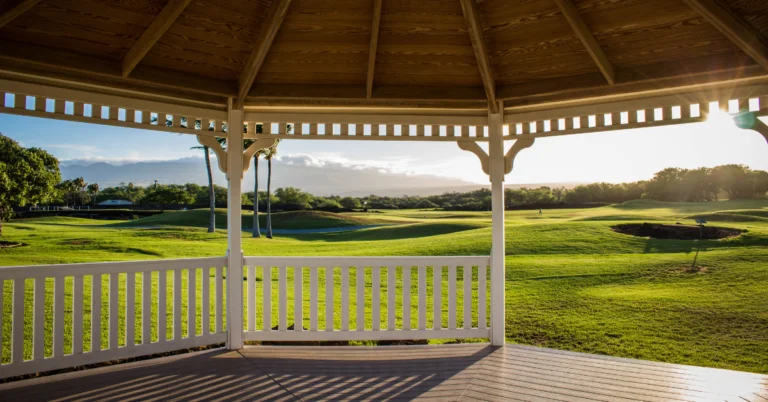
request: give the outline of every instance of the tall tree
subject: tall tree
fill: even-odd
[[[97,199],[100,189],[98,183],[92,183],[87,186],[87,190],[92,199],[92,205],[95,207]]]
[[[15,141],[0,134],[0,235],[2,235],[2,222],[10,219],[13,215],[13,206],[24,206],[28,204],[37,204],[52,199],[56,185],[61,180],[58,160],[47,152],[37,148],[23,148]]]
[[[255,238],[259,238],[261,235],[260,231],[259,218],[259,197],[258,193],[259,189],[258,174],[259,159],[264,152],[264,150],[260,150],[255,153],[253,157],[254,171],[254,188],[253,211],[253,225],[252,236]]]
[[[73,189],[75,194],[75,196],[80,202],[80,206],[82,206],[83,202],[83,196],[82,196],[88,183],[85,181],[83,177],[78,177],[72,181],[73,185]]]
[[[206,166],[208,183],[209,201],[209,219],[208,232],[211,233],[215,232],[215,193],[210,160],[210,149],[206,146],[197,146],[190,149],[203,150],[204,154],[205,162]]]
[[[277,154],[277,147],[279,143],[279,140],[276,140],[274,144],[266,151],[265,158],[268,163],[267,193],[267,238],[273,238],[272,224],[271,213],[271,184],[272,164],[272,160]]]

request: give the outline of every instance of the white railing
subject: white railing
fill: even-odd
[[[320,341],[437,339],[452,338],[489,338],[489,256],[463,257],[245,257],[247,286],[243,289],[245,308],[244,339],[252,341]],[[385,308],[382,316],[382,303]]]
[[[0,378],[61,369],[227,342],[226,304],[229,299],[225,282],[225,257],[129,262],[0,267]],[[243,302],[245,306],[242,324],[244,339],[254,341],[318,341],[489,338],[489,256],[475,257],[245,257]]]
[[[224,313],[225,297],[223,271],[226,257],[209,258],[109,263],[34,266],[0,267],[0,340],[3,346],[0,361],[0,378],[91,364],[225,342]],[[2,305],[10,299],[11,305]],[[2,314],[9,309],[11,314]]]

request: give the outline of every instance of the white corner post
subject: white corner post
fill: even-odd
[[[503,105],[500,103],[499,114],[489,114],[489,170],[492,192],[492,232],[491,267],[491,344],[495,346],[503,346],[505,342],[505,240],[504,193],[505,159],[503,137]]]
[[[227,275],[227,337],[226,348],[232,350],[243,349],[243,274],[244,258],[242,248],[242,231],[241,204],[243,165],[243,110],[233,110],[233,101],[230,97],[228,111],[226,151],[228,156],[227,161],[228,196],[227,201],[228,209],[227,218],[228,226]]]

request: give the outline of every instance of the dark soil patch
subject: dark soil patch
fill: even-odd
[[[12,248],[19,247],[28,246],[27,244],[18,242],[6,241],[0,241],[0,249]]]
[[[648,237],[656,239],[672,239],[683,240],[712,239],[721,239],[735,237],[740,235],[745,231],[738,229],[709,226],[702,227],[687,225],[669,225],[661,224],[643,223],[641,224],[622,224],[610,227],[615,231],[619,233],[643,237]]]
[[[694,267],[685,267],[680,269],[683,273],[692,274],[705,274],[709,272],[709,268],[707,267],[703,267],[698,266]]]

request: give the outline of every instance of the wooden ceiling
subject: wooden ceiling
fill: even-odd
[[[161,95],[191,102],[225,104],[228,96],[247,106],[366,106],[495,109],[497,99],[512,107],[685,88],[705,84],[740,85],[768,79],[768,0],[84,0],[0,0],[0,77],[78,87],[85,84],[92,91],[124,91],[147,96]]]

